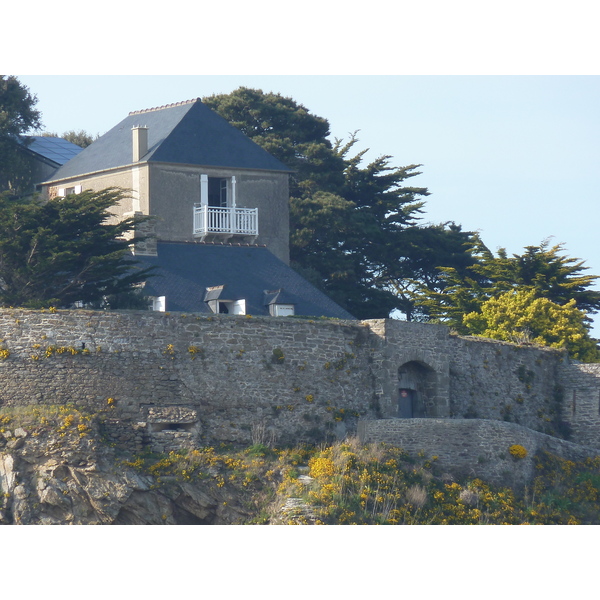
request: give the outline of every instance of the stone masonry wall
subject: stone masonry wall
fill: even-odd
[[[563,392],[559,378],[559,368],[568,360],[564,352],[546,348],[514,345],[481,338],[461,338],[457,336],[451,339],[450,360],[450,383],[451,413],[452,417],[490,419],[516,423],[552,435],[562,435],[566,432],[565,415],[562,410]]]
[[[560,378],[564,400],[564,409],[565,419],[569,424],[572,430],[572,437],[580,443],[600,447],[600,364],[582,364],[565,362],[560,368]]]
[[[113,430],[124,423],[144,429],[157,450],[192,444],[319,441],[329,436],[343,437],[347,430],[354,430],[357,417],[375,414],[370,409],[373,384],[370,368],[371,354],[363,347],[368,341],[368,328],[360,323],[248,317],[204,316],[143,312],[110,313],[86,311],[37,311],[5,310],[0,312],[0,336],[7,355],[0,363],[0,405],[72,403],[96,411],[109,409]]]
[[[470,477],[480,477],[495,483],[518,486],[530,483],[534,476],[534,457],[538,451],[546,451],[570,460],[579,460],[600,455],[600,450],[571,443],[515,424],[498,421],[477,419],[383,419],[375,421],[360,421],[358,427],[359,437],[363,443],[382,442],[401,447],[409,453],[415,455],[421,451],[429,458],[436,456],[436,464],[455,473]],[[508,452],[512,444],[522,445],[527,452],[526,458],[515,458]]]
[[[392,419],[398,416],[399,387],[414,387],[421,415],[430,419],[484,419],[514,423],[562,438],[571,424],[573,441],[597,447],[600,428],[600,366],[570,364],[562,352],[449,335],[447,327],[387,320],[357,321],[157,313],[153,312],[35,311],[0,309],[0,405],[70,403],[105,413],[108,438],[137,451],[147,444],[158,451],[196,445],[318,442],[355,433],[358,419]]]

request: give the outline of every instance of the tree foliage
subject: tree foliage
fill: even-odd
[[[445,323],[462,333],[467,333],[463,321],[464,315],[474,312],[480,312],[483,304],[489,300],[510,291],[531,291],[536,298],[544,298],[562,306],[574,300],[576,309],[594,314],[600,307],[600,292],[590,289],[599,276],[584,274],[588,268],[582,260],[565,256],[563,243],[551,246],[547,239],[537,246],[527,246],[522,254],[508,255],[505,249],[500,249],[496,257],[477,237],[470,251],[474,262],[461,270],[454,268],[442,268],[439,273],[444,287],[440,290],[420,290],[419,305],[434,321]]]
[[[415,272],[430,268],[427,276],[433,278],[438,265],[431,255],[428,262],[422,259],[418,251],[425,239],[435,237],[440,244],[450,244],[456,240],[456,232],[444,226],[418,227],[428,189],[409,185],[410,180],[419,174],[419,164],[396,168],[391,163],[391,156],[383,155],[364,165],[366,150],[354,152],[358,141],[354,134],[345,144],[341,140],[329,141],[329,123],[324,118],[311,114],[305,106],[278,94],[240,87],[230,94],[214,95],[202,101],[293,170],[290,186],[290,250],[292,266],[358,318],[388,317],[392,310],[401,310],[410,318],[415,313],[413,296],[407,293],[398,294],[398,289],[409,290]],[[446,257],[466,253],[461,241]],[[413,268],[414,260],[419,260],[419,268]]]
[[[22,149],[22,144],[19,140],[21,135],[41,126],[41,115],[35,108],[37,101],[36,96],[31,94],[28,88],[19,82],[15,76],[0,75],[0,191],[4,189],[16,193],[23,189],[27,189],[31,181],[32,170],[31,159]]]
[[[590,337],[585,322],[585,313],[577,309],[575,299],[571,299],[566,304],[560,305],[544,297],[538,297],[533,289],[522,289],[517,291],[513,290],[491,298],[482,304],[480,311],[466,314],[463,319],[463,324],[470,333],[494,339],[514,342],[527,341],[556,348],[565,348],[573,358],[587,362],[600,362],[600,355],[596,343]]]
[[[87,191],[62,198],[55,198],[44,203],[36,199],[16,200],[0,195],[0,305],[31,308],[50,307],[68,307],[78,301],[86,303],[96,302],[107,296],[131,291],[135,285],[147,279],[152,269],[137,268],[129,253],[130,242],[125,237],[140,219],[129,218],[117,223],[111,223],[108,209],[123,199],[123,192],[113,187],[99,192]]]

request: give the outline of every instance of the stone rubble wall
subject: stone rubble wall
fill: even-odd
[[[381,442],[401,447],[411,455],[422,453],[428,458],[437,457],[433,460],[440,467],[471,478],[479,477],[491,482],[519,487],[531,483],[535,473],[534,456],[542,450],[569,460],[582,460],[600,455],[600,450],[568,442],[512,423],[480,419],[383,419],[374,421],[360,421],[358,425],[359,437],[362,443]],[[528,452],[524,458],[515,458],[508,450],[513,445],[520,445]]]
[[[595,446],[600,446],[600,364],[583,364],[566,362],[561,366],[560,375],[560,380],[563,387],[565,420],[569,421],[572,431],[572,437],[580,443]]]
[[[398,416],[399,372],[408,363],[427,378],[426,416],[435,419],[476,418],[517,424],[561,438],[570,425],[574,433],[572,441],[596,447],[600,425],[600,367],[569,364],[563,352],[451,335],[445,326],[382,320],[358,321],[159,313],[143,311],[106,312],[0,309],[0,406],[31,404],[73,404],[106,415],[107,438],[134,451],[149,446],[159,452],[197,445],[271,443],[277,444],[330,441],[356,432],[358,419],[391,419]],[[575,392],[576,410],[569,403]]]

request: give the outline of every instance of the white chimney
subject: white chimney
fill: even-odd
[[[138,162],[148,151],[148,128],[145,126],[133,126],[132,131],[133,162]]]

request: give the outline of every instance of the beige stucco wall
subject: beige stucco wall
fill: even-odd
[[[236,177],[236,206],[258,209],[259,236],[253,243],[266,245],[278,258],[289,264],[289,186],[287,173],[267,172],[157,163],[141,163],[104,173],[67,179],[43,187],[47,198],[55,196],[59,189],[80,185],[85,189],[97,191],[110,187],[119,187],[127,191],[128,197],[112,210],[119,220],[133,211],[154,215],[157,240],[192,242],[197,240],[193,235],[193,207],[200,202],[200,175],[205,174],[209,177],[227,178]],[[248,241],[231,238],[229,242]]]
[[[200,204],[200,175],[205,174],[209,177],[228,178],[236,176],[236,206],[241,207],[258,209],[259,236],[254,243],[265,245],[284,262],[289,263],[289,190],[287,174],[205,167],[151,163],[150,169],[150,214],[157,216],[156,229],[158,239],[172,241],[195,241],[193,234],[193,209],[195,204]],[[227,241],[236,242],[235,237]]]
[[[108,172],[66,179],[43,186],[42,193],[47,199],[57,196],[59,189],[72,187],[76,185],[81,185],[83,190],[99,191],[111,187],[117,187],[123,189],[126,197],[110,211],[116,215],[116,219],[121,220],[126,213],[130,213],[136,209],[148,215],[148,164],[142,164],[133,168],[129,167],[115,170]],[[138,208],[134,207],[135,200],[139,203]],[[134,176],[134,168],[138,174]]]

